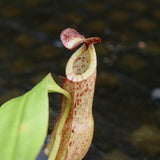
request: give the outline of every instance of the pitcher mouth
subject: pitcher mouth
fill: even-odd
[[[95,49],[92,43],[88,45],[84,44],[72,55],[67,64],[66,69],[66,76],[68,80],[75,82],[79,82],[84,80],[91,76],[95,70],[97,65],[97,61]]]

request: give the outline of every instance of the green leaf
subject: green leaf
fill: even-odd
[[[34,160],[39,152],[43,144],[47,134],[48,124],[48,92],[55,92],[63,94],[67,97],[68,103],[71,103],[71,98],[68,92],[59,87],[52,78],[50,74],[49,74],[31,90],[22,96],[12,99],[7,102],[1,106],[0,111],[0,160]]]

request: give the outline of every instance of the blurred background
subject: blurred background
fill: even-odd
[[[137,1],[131,0],[52,0],[0,0],[0,104],[1,104],[13,97],[21,95],[28,91],[46,75],[51,72],[59,82],[59,75],[65,76],[65,66],[67,61],[73,52],[64,48],[59,37],[61,31],[68,27],[72,27],[78,31],[86,37],[97,36],[101,37],[103,43],[95,45],[98,59],[98,71],[95,95],[93,107],[93,112],[95,120],[95,131],[93,141],[90,149],[84,160],[160,160],[160,30],[160,0],[141,0]],[[50,101],[50,124],[52,128],[60,110],[59,106],[55,107],[56,103],[52,95]],[[42,160],[46,159],[42,152],[37,159]]]

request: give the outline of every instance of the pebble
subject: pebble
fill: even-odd
[[[88,31],[86,32],[95,33],[93,34],[100,32],[98,33],[103,32],[108,28],[108,25],[103,21],[97,20],[93,20],[95,21],[91,21],[82,25],[82,27],[85,28],[83,29]]]
[[[37,40],[33,37],[27,34],[23,33],[22,33],[18,35],[14,38],[13,42],[14,40],[14,43],[22,47],[28,48],[36,44],[37,42]]]
[[[34,66],[34,62],[33,64],[30,60],[23,58],[25,57],[20,57],[18,58],[10,63],[9,63],[7,67],[13,74],[18,75],[24,74],[33,69],[35,65]]]
[[[160,99],[160,88],[156,88],[154,89],[153,89],[151,93],[151,97],[153,100]]]
[[[133,24],[135,27],[136,28],[143,31],[147,31],[155,29],[157,26],[157,25],[154,21],[146,19],[142,19],[135,21]]]
[[[160,88],[156,88],[152,90],[151,94],[151,98],[154,102],[156,105],[157,106],[160,108]],[[158,113],[158,112],[157,111],[157,113]],[[159,115],[159,117],[160,117],[160,116]]]
[[[132,2],[128,3],[128,5],[130,8],[136,10],[134,11],[138,11],[145,12],[143,11],[147,10],[148,6],[143,2],[139,1],[130,1]]]
[[[127,11],[119,10],[115,10],[111,11],[108,15],[108,17],[112,19],[120,22],[121,21],[125,21],[129,19],[130,17],[129,13],[125,12]]]
[[[53,22],[55,21],[48,20],[50,21],[47,21],[43,23],[39,26],[39,29],[44,32],[51,33],[57,33],[55,34],[60,33],[61,29],[62,31],[62,26],[60,24]]]
[[[85,17],[81,14],[71,11],[71,12],[66,13],[64,17],[67,21],[69,23],[75,24],[79,24],[82,23],[82,22],[84,18]]]
[[[151,41],[146,43],[147,45],[145,49],[148,53],[154,56],[159,56],[160,54],[160,45],[156,42]]]
[[[60,40],[61,39],[57,39],[53,41],[52,44],[54,47],[60,48],[64,48],[64,46]]]
[[[159,21],[160,19],[160,10],[156,9],[158,10],[153,10],[153,14]]]
[[[107,5],[104,3],[94,2],[90,1],[92,2],[88,2],[85,6],[86,10],[91,11],[89,12],[94,12],[98,14],[102,13],[102,12],[106,11]]]
[[[145,42],[141,41],[140,40],[137,44],[138,48],[143,49],[145,49],[147,46]]]
[[[137,71],[145,67],[146,66],[146,62],[144,60],[133,55],[128,55],[130,54],[126,55],[125,56],[121,58],[120,63],[121,65],[125,67],[125,68],[130,70],[133,71]]]
[[[130,33],[127,32],[117,31],[117,33],[112,36],[112,38],[120,43],[122,43],[126,45],[130,45],[130,44],[135,42],[136,40],[136,35],[130,32]]]
[[[19,7],[16,7],[12,5],[10,5],[3,7],[0,11],[0,12],[3,16],[10,17],[18,16],[22,14],[23,13],[23,9]]]
[[[159,129],[156,127],[152,125],[144,125],[140,127],[133,132],[130,137],[130,141],[135,145],[143,149],[152,155],[156,155],[156,154],[160,153],[160,129]]]
[[[128,156],[119,150],[115,149],[115,150],[110,151],[101,159],[104,160],[131,160]]]
[[[117,76],[111,73],[109,73],[106,69],[106,73],[105,71],[101,71],[101,73],[98,73],[97,77],[97,81],[96,82],[97,86],[104,88],[113,88],[117,86],[119,82],[119,80]]]
[[[36,55],[41,58],[44,59],[50,59],[58,55],[60,55],[60,51],[56,48],[51,45],[45,45],[40,47],[39,47],[34,50],[35,55]]]

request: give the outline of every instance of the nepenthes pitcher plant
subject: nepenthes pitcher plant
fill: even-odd
[[[70,105],[67,105],[67,100],[65,96],[62,96],[61,107],[61,112],[52,132],[49,142],[45,149],[45,155],[49,156],[49,160],[82,160],[86,154],[90,146],[92,140],[94,129],[94,122],[92,112],[92,106],[95,86],[96,74],[97,63],[96,52],[94,47],[94,43],[98,42],[100,43],[101,41],[99,37],[86,38],[73,29],[68,28],[61,32],[60,36],[63,44],[67,48],[72,50],[80,44],[83,43],[83,45],[72,55],[67,64],[66,69],[66,78],[63,78],[63,83],[62,88],[68,92],[71,96],[72,102],[71,100]]]

